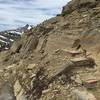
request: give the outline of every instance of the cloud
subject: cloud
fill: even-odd
[[[14,28],[25,25],[25,24],[29,24],[36,25],[43,21],[52,17],[59,13],[61,13],[62,7],[63,6],[69,1],[71,0],[54,0],[56,1],[52,0],[0,0],[0,30],[2,25],[2,29],[8,29],[14,27]]]

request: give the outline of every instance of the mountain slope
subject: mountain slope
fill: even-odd
[[[100,98],[99,93],[100,95],[100,82],[99,84],[100,76],[100,66],[99,68],[100,62],[99,63],[100,55],[100,29],[99,31],[100,23],[100,1],[98,0],[73,0],[67,4],[63,9],[62,13],[61,14],[42,23],[38,25],[29,31],[24,32],[19,40],[14,42],[10,49],[11,50],[5,51],[0,53],[0,86],[2,87],[3,84],[7,82],[8,83],[12,86],[11,90],[13,90],[15,94],[17,100],[78,100],[73,98],[73,96],[77,95],[83,100],[91,99],[94,100],[99,100]],[[90,80],[96,84],[93,84],[93,89],[88,90],[88,86],[87,86],[82,83],[87,82],[87,79],[91,84]],[[85,54],[84,56],[84,52],[80,50],[76,50],[77,46],[81,46],[80,45],[82,46],[82,50],[86,51],[88,56],[87,58]],[[73,61],[75,62],[80,61],[76,63],[73,67]],[[73,56],[73,52],[78,55]],[[0,91],[1,94],[3,89],[3,87]],[[79,63],[80,62],[85,60],[85,62]],[[86,91],[85,93],[81,91]],[[96,63],[96,66],[93,65]],[[12,91],[10,94],[12,95]],[[83,57],[85,56],[86,58]],[[97,82],[98,84],[95,83]]]

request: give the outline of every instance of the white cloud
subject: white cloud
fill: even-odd
[[[0,27],[1,25],[3,29],[8,28],[16,27],[26,24],[31,24],[35,25],[43,21],[44,20],[45,20],[52,17],[61,12],[62,6],[63,6],[69,1],[71,0],[54,0],[56,1],[52,0],[7,0],[3,1],[5,0],[0,0]],[[1,30],[1,26],[0,28]]]

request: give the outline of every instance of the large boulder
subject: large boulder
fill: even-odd
[[[32,50],[36,49],[37,46],[39,41],[38,39],[39,38],[34,35],[29,35],[31,36],[27,37],[27,39],[23,41],[23,44],[21,50],[19,51],[23,53],[24,52],[34,51]]]

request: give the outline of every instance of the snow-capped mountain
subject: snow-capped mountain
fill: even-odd
[[[10,49],[11,46],[13,42],[17,39],[21,38],[21,35],[24,31],[29,30],[32,28],[31,26],[27,24],[26,26],[13,30],[9,30],[0,32],[0,51],[1,51],[5,50]]]

